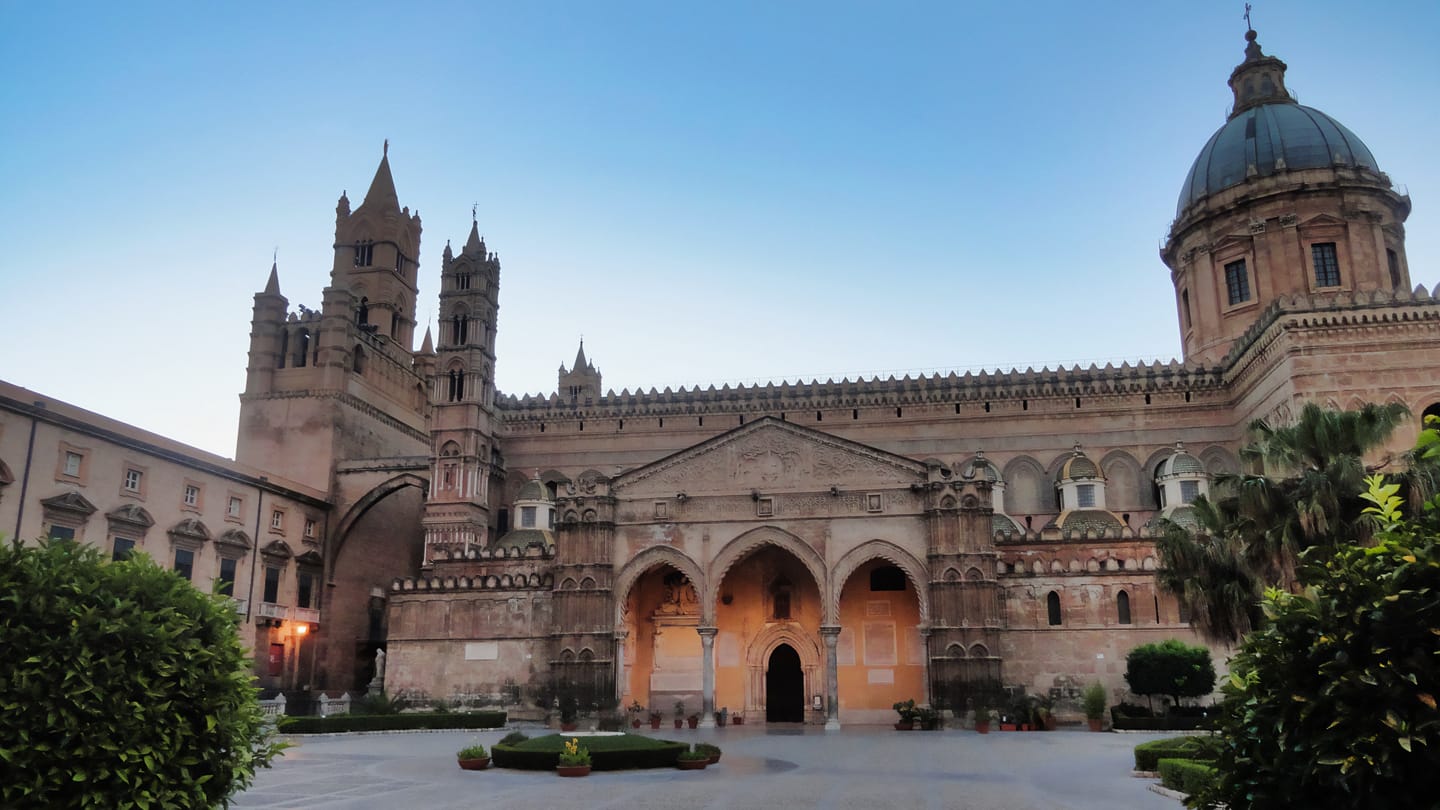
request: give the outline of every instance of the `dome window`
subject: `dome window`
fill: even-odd
[[[1334,242],[1316,243],[1311,245],[1316,287],[1337,287],[1341,285],[1336,246]]]
[[[521,528],[534,528],[536,520],[536,507],[529,506],[521,507]]]
[[[1181,500],[1182,504],[1189,504],[1194,502],[1199,494],[1199,480],[1181,480],[1180,484]]]
[[[1082,484],[1077,487],[1077,504],[1079,508],[1091,508],[1095,507],[1095,486],[1092,484]]]
[[[1229,304],[1233,306],[1250,300],[1251,296],[1246,262],[1243,258],[1224,265]]]

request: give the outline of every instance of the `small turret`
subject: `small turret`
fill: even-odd
[[[558,391],[563,401],[567,400],[572,406],[588,403],[600,398],[602,389],[601,371],[586,358],[582,336],[572,368],[567,370],[563,364],[559,367],[558,380]]]

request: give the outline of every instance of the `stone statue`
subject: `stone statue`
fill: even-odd
[[[367,693],[373,695],[379,695],[384,693],[385,689],[385,679],[386,653],[384,649],[380,649],[376,651],[374,667],[374,676],[367,687]]]

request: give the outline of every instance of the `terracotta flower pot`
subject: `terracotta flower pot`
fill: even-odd
[[[487,768],[490,762],[490,757],[481,757],[479,758],[469,758],[471,759],[461,758],[457,759],[460,768],[466,770],[482,770]]]
[[[632,720],[632,728],[637,729],[641,728],[641,721],[637,718]]]
[[[895,731],[911,731],[914,727],[914,723],[912,719],[911,721],[899,721],[894,724]]]
[[[1093,719],[1088,719],[1088,723],[1089,727],[1092,732],[1099,732],[1103,730],[1103,718],[1097,718]]]
[[[721,757],[721,753],[714,753],[708,761],[708,764],[713,765],[718,764]]]
[[[1000,731],[1017,731],[1017,725],[1012,723],[1003,723],[1003,721],[1000,725]]]
[[[977,722],[975,726],[976,731],[981,734],[988,734],[990,730],[990,723],[987,721],[983,722]]]
[[[684,722],[682,718],[674,718],[674,729],[682,729]]]
[[[575,731],[577,727],[577,723],[573,722],[569,722],[561,721],[561,730],[564,732],[568,732]]]
[[[687,718],[687,724],[690,729],[697,729],[699,719],[696,715],[691,717]]]
[[[705,768],[709,763],[709,759],[699,760],[683,760],[677,760],[677,767],[682,770],[700,770]]]
[[[591,765],[557,765],[556,771],[559,776],[564,777],[580,777],[587,776],[591,771]]]
[[[650,719],[650,726],[652,730],[659,730],[661,726],[662,718],[657,716]]]

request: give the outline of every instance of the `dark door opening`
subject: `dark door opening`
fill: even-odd
[[[802,670],[798,653],[787,644],[781,644],[771,653],[766,674],[766,723],[787,722],[803,722],[804,699]]]

